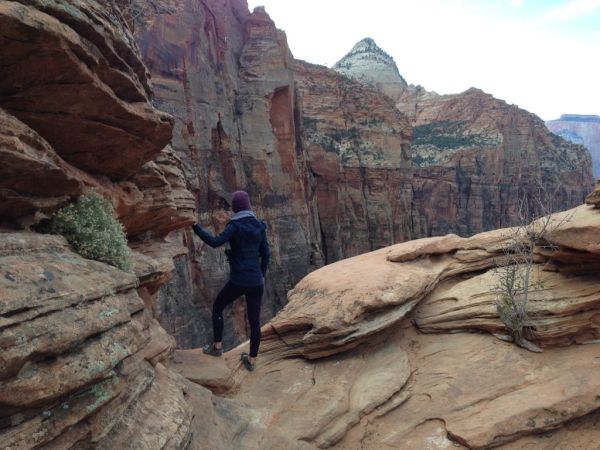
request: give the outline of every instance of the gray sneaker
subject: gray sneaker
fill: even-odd
[[[222,356],[223,352],[223,348],[217,348],[212,344],[206,344],[203,348],[202,350],[204,354],[208,354],[209,355],[218,357]]]
[[[253,371],[255,368],[255,364],[250,362],[249,358],[249,354],[245,352],[241,353],[241,360],[243,364],[248,371]]]

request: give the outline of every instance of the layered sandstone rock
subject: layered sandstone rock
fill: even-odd
[[[570,208],[582,202],[591,187],[590,155],[583,147],[569,143],[550,133],[539,118],[513,105],[509,105],[477,89],[470,89],[460,94],[442,96],[414,85],[406,86],[406,82],[398,74],[394,90],[380,88],[393,99],[397,107],[410,118],[413,126],[412,161],[415,167],[413,186],[414,193],[412,222],[414,236],[426,236],[456,233],[464,236],[516,223],[519,199],[539,197],[541,187],[553,201],[550,207],[554,211]],[[352,51],[342,59],[336,69],[349,76],[373,85],[378,86],[381,73],[394,73],[398,70],[391,57],[380,63],[388,66],[386,71],[374,64],[369,72],[363,61],[377,57],[383,51],[372,42],[368,46],[362,45],[359,53]]]
[[[183,434],[177,432],[183,422],[191,420],[190,408],[184,401],[176,381],[158,365],[157,355],[167,356],[174,343],[153,318],[136,292],[137,278],[103,263],[87,260],[70,251],[63,238],[27,233],[3,233],[0,240],[0,308],[0,348],[0,395],[1,413],[0,440],[4,448],[28,448],[46,445],[58,447],[87,442],[100,448],[109,447],[120,438],[134,441],[145,439],[141,430],[159,426],[156,438],[163,441],[183,440],[190,431],[182,427]],[[148,417],[144,411],[153,402],[160,402],[162,413],[157,410]],[[127,421],[138,421],[134,433],[122,419],[125,415]],[[170,397],[162,390],[173,391]]]
[[[177,157],[168,149],[158,155],[171,136],[171,119],[151,106],[149,79],[119,10],[109,2],[0,1],[1,50],[0,113],[0,208],[2,232],[0,236],[0,447],[10,449],[41,448],[185,448],[193,443],[191,425],[197,413],[185,397],[202,392],[163,366],[176,344],[155,319],[152,295],[171,275],[176,247],[158,240],[171,229],[193,223],[195,202],[186,187]],[[27,228],[89,189],[94,189],[112,201],[130,233],[147,255],[135,254],[136,274],[126,273],[100,262],[87,260],[72,252],[63,238],[26,231],[8,233],[5,228]],[[213,408],[209,395],[196,403],[202,411]],[[142,241],[148,234],[157,239]]]
[[[324,252],[328,263],[408,239],[411,235],[410,212],[412,198],[410,152],[411,128],[405,116],[400,113],[386,97],[365,86],[341,76],[331,69],[297,61],[294,66],[299,111],[301,115],[302,131],[299,137],[314,179],[317,206]]]
[[[0,24],[3,30],[0,54],[3,64],[0,84],[2,136],[0,142],[0,157],[3,163],[0,191],[2,222],[28,226],[87,190],[94,189],[111,200],[130,237],[149,231],[160,237],[175,228],[193,223],[195,203],[181,172],[181,161],[168,149],[161,151],[171,138],[172,121],[170,117],[154,108],[150,102],[151,88],[147,70],[141,61],[135,44],[118,8],[107,2],[45,2],[44,1],[0,2]]]
[[[107,2],[96,1],[82,2],[24,0],[20,2],[3,1],[0,5],[0,26],[3,32],[0,42],[0,57],[3,62],[0,77],[0,106],[31,127],[50,143],[61,157],[72,164],[87,171],[105,174],[113,178],[129,176],[154,156],[170,141],[171,125],[169,116],[153,108],[148,101],[150,90],[146,70],[138,55],[132,38],[121,18],[120,13]]]
[[[600,213],[586,205],[555,216],[543,247],[536,249],[536,273],[545,280],[543,285],[536,284],[530,300],[532,310],[531,339],[545,348],[544,354],[532,353],[492,336],[506,333],[505,325],[499,320],[494,303],[495,265],[502,262],[506,250],[514,244],[511,230],[498,230],[466,238],[451,235],[407,242],[335,263],[310,274],[290,293],[290,303],[263,330],[264,339],[256,373],[247,374],[237,361],[245,345],[226,354],[224,362],[210,364],[206,356],[199,365],[192,351],[179,351],[176,369],[186,377],[257,409],[263,414],[263,426],[284,433],[299,445],[310,444],[311,448],[494,448],[596,448],[599,433],[598,418],[600,384],[597,378],[600,332],[600,278],[588,266],[597,264],[600,253],[599,239]]]
[[[0,109],[0,215],[3,221],[14,219],[40,211],[50,210],[62,204],[67,200],[69,195],[77,194],[81,192],[83,184],[78,175],[78,171],[60,158],[46,141],[33,130],[13,116]]]
[[[569,141],[586,146],[591,153],[593,166],[593,174],[595,178],[600,177],[600,116],[594,115],[584,115],[566,114],[555,120],[547,121],[546,124],[549,130]]]
[[[225,449],[235,445],[241,448],[263,448],[261,440],[273,443],[273,448],[290,447],[289,439],[276,431],[267,435],[263,427],[255,425],[262,421],[262,414],[237,402],[214,397],[207,389],[192,384],[165,367],[176,343],[153,318],[150,295],[156,290],[156,282],[172,271],[171,251],[161,248],[162,262],[148,257],[153,254],[148,245],[143,249],[147,255],[136,254],[136,275],[128,274],[105,264],[84,259],[71,251],[61,237],[26,233],[1,233],[0,238],[0,444],[5,449],[52,448]]]

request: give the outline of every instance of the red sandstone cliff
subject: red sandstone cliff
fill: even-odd
[[[291,55],[283,32],[278,30],[263,10],[259,9],[250,15],[245,2],[232,0],[178,1],[157,0],[150,3],[139,3],[142,13],[137,19],[136,33],[143,57],[153,76],[156,104],[173,115],[175,120],[172,147],[182,161],[188,185],[195,195],[198,208],[198,221],[215,233],[223,229],[230,214],[229,200],[231,192],[241,188],[249,191],[256,213],[268,223],[268,234],[273,253],[267,280],[267,292],[263,306],[263,322],[273,316],[285,302],[285,293],[302,276],[323,263],[319,223],[310,173],[307,166],[305,154],[298,146],[296,103]],[[209,248],[187,231],[180,233],[190,252],[177,258],[175,278],[159,293],[157,309],[161,311],[162,322],[183,347],[198,346],[209,338],[211,302],[227,279],[228,267],[223,252]],[[232,311],[233,320],[226,325],[226,342],[234,342],[246,336],[245,313],[241,304]]]
[[[376,91],[324,67],[297,61],[294,66],[299,111],[302,127],[299,138],[313,177],[324,252],[329,263],[408,239],[412,236],[411,216],[412,186],[412,169],[410,159],[411,128],[406,117],[397,110],[389,99]]]
[[[535,197],[540,185],[550,192],[554,200],[552,210],[563,210],[581,203],[589,191],[592,183],[590,154],[583,148],[561,139],[549,132],[537,116],[476,89],[470,89],[460,94],[442,96],[413,85],[408,86],[400,75],[393,59],[377,46],[372,39],[367,38],[359,43],[334,66],[335,70],[379,89],[393,99],[397,108],[409,117],[413,126],[412,159],[414,167],[413,195],[413,236],[425,236],[438,235],[451,232],[466,235],[515,223],[518,199]]]

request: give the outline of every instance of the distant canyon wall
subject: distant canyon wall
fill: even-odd
[[[541,120],[535,115],[474,88],[455,95],[439,95],[420,86],[408,85],[399,73],[394,60],[371,39],[367,38],[357,43],[352,50],[334,66],[335,70],[385,93],[393,99],[396,107],[408,117],[413,128],[412,161],[414,170],[413,187],[413,235],[417,237],[454,233],[464,236],[513,224],[517,221],[519,201],[529,198],[530,206],[535,209],[535,197],[539,197],[540,188],[547,193],[551,210],[563,210],[581,203],[592,188],[589,152],[580,145],[575,145],[550,133]]]
[[[554,133],[571,142],[584,145],[590,152],[592,157],[593,171],[594,178],[600,178],[600,116],[594,115],[563,114],[559,119],[546,122],[546,126]]]

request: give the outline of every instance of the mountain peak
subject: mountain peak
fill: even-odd
[[[393,58],[386,52],[378,46],[372,38],[366,37],[355,44],[349,52],[333,66],[333,69],[342,74],[360,81],[379,86],[381,90],[393,97],[400,90],[406,87],[407,83],[401,75]]]
[[[380,52],[386,54],[388,57],[389,55],[378,46],[373,38],[366,37],[355,44],[350,53],[359,52],[371,51]]]

